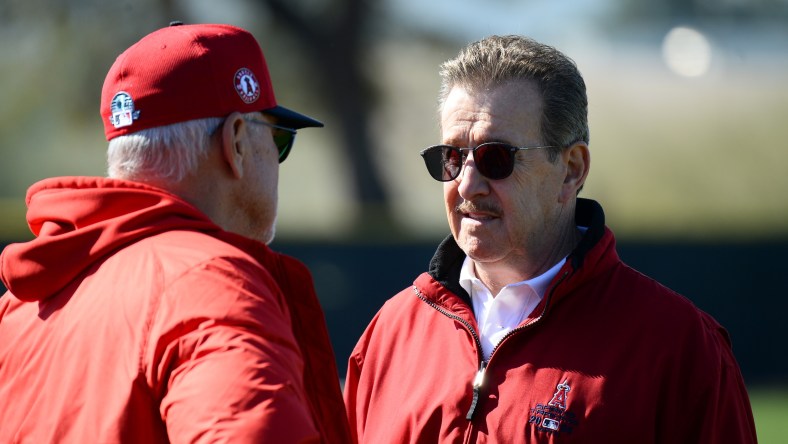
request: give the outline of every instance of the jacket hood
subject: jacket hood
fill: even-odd
[[[139,183],[96,177],[64,177],[43,180],[30,187],[26,197],[28,226],[36,237],[28,242],[8,245],[0,256],[0,278],[13,295],[24,301],[37,301],[46,299],[64,287],[87,268],[116,249],[157,233],[177,229],[212,231],[221,229],[196,208],[178,197],[163,190]]]

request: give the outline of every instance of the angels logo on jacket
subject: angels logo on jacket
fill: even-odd
[[[109,118],[110,122],[115,128],[119,128],[129,126],[133,124],[133,121],[139,118],[140,110],[135,110],[135,106],[132,97],[126,91],[120,91],[113,96],[110,105],[110,109],[111,113]]]
[[[563,410],[566,410],[566,405],[567,397],[568,393],[571,389],[566,380],[557,386],[557,390],[548,405],[557,407]]]
[[[556,391],[551,398],[546,404],[539,403],[531,409],[528,423],[536,427],[538,431],[554,434],[558,434],[562,433],[571,434],[574,428],[577,424],[576,416],[571,412],[567,411],[567,407],[569,395],[571,388],[566,379],[556,386]]]
[[[256,101],[260,96],[261,89],[257,80],[252,71],[247,68],[241,68],[236,73],[234,77],[235,88],[240,97],[246,104],[250,104]]]

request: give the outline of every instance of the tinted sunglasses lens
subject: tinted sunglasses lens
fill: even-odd
[[[273,140],[279,151],[279,163],[282,163],[288,156],[292,148],[295,136],[296,133],[280,129],[274,129],[273,134]]]
[[[452,147],[444,146],[435,146],[427,149],[421,153],[423,157],[429,173],[434,179],[443,182],[452,180],[456,178],[462,166],[462,154],[460,150]]]
[[[497,180],[506,178],[512,173],[514,164],[514,152],[511,146],[500,143],[489,143],[481,145],[474,150],[473,155],[475,164],[480,173],[486,177],[493,180]]]

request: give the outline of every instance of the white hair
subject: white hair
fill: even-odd
[[[147,181],[177,183],[197,168],[200,160],[207,154],[211,135],[223,122],[223,118],[205,118],[146,129],[130,134],[116,137],[109,142],[107,157],[108,161],[108,177],[145,182]]]

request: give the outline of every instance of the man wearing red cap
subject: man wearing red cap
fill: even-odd
[[[36,237],[30,242],[9,245],[0,256],[0,276],[9,290],[0,301],[0,442],[316,442],[345,443],[349,437],[332,349],[309,272],[302,264],[267,248],[274,235],[279,164],[287,157],[298,128],[323,126],[318,121],[277,105],[262,51],[251,33],[228,25],[177,25],[151,33],[120,55],[110,69],[102,91],[101,113],[108,144],[109,178],[67,177],[48,179],[33,185],[27,193],[28,223]]]

